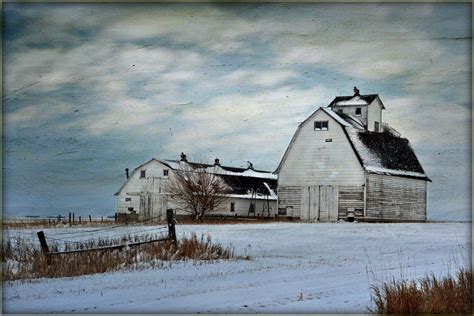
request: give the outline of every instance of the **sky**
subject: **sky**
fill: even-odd
[[[352,95],[354,85],[364,94],[378,93],[386,107],[382,118],[409,140],[432,183],[428,185],[428,219],[462,220],[471,218],[471,10],[470,3],[390,4],[322,4],[63,4],[3,3],[3,215],[52,215],[73,212],[85,215],[109,215],[115,212],[115,193],[125,179],[124,168],[132,169],[151,158],[177,159],[182,151],[190,157],[219,158],[223,165],[244,166],[249,159],[257,169],[275,170],[299,123],[321,106],[327,106],[336,95]]]

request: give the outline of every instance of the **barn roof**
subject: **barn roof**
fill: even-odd
[[[362,167],[369,172],[421,179],[431,181],[425,173],[412,148],[408,140],[388,132],[372,132],[365,130],[357,119],[351,116],[333,111],[329,108],[320,107],[317,110],[299,125],[275,173],[278,173],[304,123],[308,121],[316,112],[322,110],[337,122],[342,128]]]
[[[371,104],[377,97],[382,106],[382,109],[386,109],[380,98],[377,94],[370,94],[368,95],[362,95],[340,96],[336,96],[334,100],[329,104],[329,107],[338,106],[359,105],[366,105]]]
[[[275,193],[277,186],[277,176],[269,171],[251,169],[207,164],[189,161],[185,162],[176,160],[160,159],[152,158],[134,169],[129,178],[122,185],[115,195],[119,194],[128,182],[139,169],[152,161],[156,161],[168,167],[173,170],[182,170],[188,167],[195,169],[205,169],[208,173],[218,174],[231,189],[231,193],[235,198],[238,195],[243,198],[252,196],[248,193],[254,190],[260,195],[265,194],[270,194],[269,199],[275,199],[276,197]]]

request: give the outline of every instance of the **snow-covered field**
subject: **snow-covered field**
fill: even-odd
[[[67,313],[71,312],[80,313],[201,312],[214,313],[223,312],[246,313],[290,313],[294,312],[319,313],[366,312],[370,304],[370,284],[393,278],[413,278],[434,272],[436,276],[454,272],[461,266],[470,266],[471,254],[471,223],[381,224],[355,223],[273,223],[267,224],[203,225],[177,225],[177,235],[196,233],[209,233],[215,241],[234,247],[237,255],[251,255],[251,261],[224,261],[212,263],[194,262],[173,263],[163,268],[128,271],[70,278],[35,280],[27,283],[3,282],[3,311],[9,313]],[[64,233],[67,229],[44,230],[47,236]],[[21,236],[35,236],[35,230],[27,231],[15,232]]]

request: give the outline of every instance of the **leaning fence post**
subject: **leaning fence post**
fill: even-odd
[[[177,242],[175,226],[174,214],[172,209],[167,209],[167,219],[168,225],[169,237],[174,243],[176,246]]]
[[[46,256],[48,264],[50,264],[51,259],[50,257],[49,248],[47,244],[45,236],[43,231],[40,231],[36,233],[40,242],[42,253]]]
[[[71,212],[69,212],[69,226],[73,225],[72,224],[72,220],[71,222],[72,216]]]

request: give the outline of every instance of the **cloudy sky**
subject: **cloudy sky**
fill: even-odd
[[[470,217],[471,131],[471,4],[218,4],[156,4],[138,5],[116,4],[25,4],[3,3],[3,17],[4,211],[6,215],[77,213],[104,215],[113,214],[115,206],[114,194],[124,179],[124,168],[132,168],[152,157],[177,159],[181,150],[195,157],[220,158],[225,165],[242,166],[250,159],[256,168],[275,170],[298,124],[318,107],[328,105],[335,95],[350,95],[355,85],[363,94],[378,93],[387,107],[383,118],[410,140],[427,173],[434,182],[429,184],[428,218],[463,219]]]

